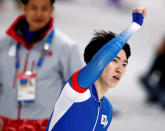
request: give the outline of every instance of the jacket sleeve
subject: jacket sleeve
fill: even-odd
[[[71,75],[77,70],[81,68],[82,68],[83,64],[82,59],[80,55],[80,53],[77,45],[75,44],[69,44],[64,51],[63,56],[61,59],[61,63],[60,61],[61,65],[59,66],[62,66],[61,73],[63,81],[63,84],[65,84],[68,80]]]
[[[2,87],[2,83],[0,81],[0,98],[1,100],[1,96],[3,92]]]
[[[3,91],[2,88],[3,87],[2,82],[2,70],[3,70],[1,66],[1,63],[0,65],[0,98],[1,100],[1,96],[3,92],[1,91]],[[1,60],[1,56],[2,48],[4,47],[2,47],[4,43],[4,41],[1,37],[0,42],[0,58]]]

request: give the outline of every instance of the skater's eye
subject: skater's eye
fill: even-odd
[[[119,62],[118,61],[118,60],[114,58],[112,61],[115,63]]]

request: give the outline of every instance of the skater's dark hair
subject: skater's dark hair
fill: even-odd
[[[116,35],[115,33],[111,32],[112,31],[107,32],[103,30],[102,30],[98,32],[96,31],[94,34],[94,36],[86,47],[84,53],[84,60],[86,63],[87,64],[102,46],[103,46],[109,41],[113,39]],[[123,47],[122,49],[125,51],[127,59],[130,57],[131,53],[130,47],[128,43],[126,43]]]

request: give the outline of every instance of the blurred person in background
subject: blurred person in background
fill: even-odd
[[[165,35],[164,37],[161,41],[156,50],[156,52],[150,68],[149,69],[142,77],[141,75],[140,81],[147,92],[147,102],[153,103],[158,102],[160,103],[164,110],[165,108]]]
[[[108,0],[110,5],[112,4],[114,6],[120,8],[122,7],[122,1],[124,0]]]
[[[7,31],[6,36],[0,39],[0,107],[0,114],[2,129],[4,131],[8,130],[17,131],[22,131],[26,130],[33,131],[44,131],[47,124],[55,103],[62,87],[68,79],[70,75],[82,66],[81,58],[79,53],[77,45],[65,35],[60,32],[53,27],[54,21],[52,15],[54,8],[53,3],[54,5],[55,0],[22,0],[22,8],[24,13],[16,19]]]
[[[136,0],[132,1],[134,0],[107,0],[109,4],[110,7],[114,7],[115,8],[123,13],[127,13],[129,11],[127,10],[131,10],[133,7],[136,7],[139,1],[134,1]]]
[[[143,23],[143,19],[146,14],[146,8],[134,8],[132,14],[133,12],[133,21],[131,25],[118,35],[115,36],[113,32],[107,32],[103,31],[99,32],[98,31],[86,47],[84,54],[84,59],[86,63],[84,67],[73,74],[63,88],[59,97],[56,103],[47,128],[48,131],[106,131],[111,123],[113,111],[111,103],[108,100],[104,95],[110,89],[116,86],[117,84],[125,74],[127,63],[128,65],[128,59],[130,55],[130,47],[126,43],[135,32],[140,29]]]

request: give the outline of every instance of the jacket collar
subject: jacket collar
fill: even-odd
[[[101,101],[103,101],[105,96],[103,96],[101,100],[99,100],[98,93],[96,88],[94,84],[93,84],[91,88],[90,89],[94,98],[95,98],[95,100],[103,102]]]
[[[93,97],[98,101],[99,101],[98,95],[95,85],[93,84],[91,89]]]
[[[25,33],[24,29],[27,24],[26,20],[25,19],[25,15],[22,15],[18,17],[9,28],[6,33],[15,40],[19,43],[23,45],[29,50],[33,47],[34,44],[45,37],[50,31],[53,27],[53,18],[51,18],[49,23],[46,28],[40,31],[36,34],[40,34],[39,35],[36,40],[32,41],[29,44],[28,41],[26,39]]]

